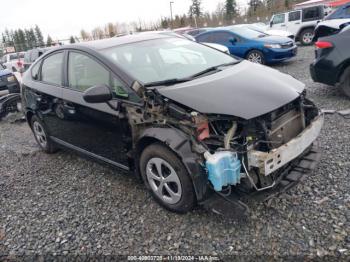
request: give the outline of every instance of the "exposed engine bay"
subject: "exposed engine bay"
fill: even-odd
[[[155,90],[148,90],[143,94],[146,102],[146,107],[138,108],[122,104],[132,129],[134,149],[142,133],[146,129],[152,127],[176,129],[185,134],[191,145],[192,153],[196,155],[196,160],[206,173],[207,186],[217,192],[226,193],[236,188],[247,192],[260,191],[274,187],[280,181],[279,177],[287,167],[291,161],[297,158],[311,148],[321,129],[323,122],[323,117],[313,103],[305,98],[303,94],[293,101],[267,114],[248,120],[233,116],[202,114],[162,96]]]

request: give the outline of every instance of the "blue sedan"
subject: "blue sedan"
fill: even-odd
[[[18,83],[17,79],[14,75],[10,70],[4,68],[3,65],[0,64],[0,96],[4,95],[8,93],[19,93],[20,91],[19,83]]]
[[[263,64],[269,64],[284,61],[297,55],[297,47],[294,42],[290,38],[278,36],[271,36],[264,33],[256,31],[244,26],[234,26],[212,29],[200,34],[195,37],[198,42],[206,42],[220,44],[228,47],[231,54],[248,60],[252,62]]]

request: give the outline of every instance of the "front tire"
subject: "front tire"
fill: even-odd
[[[165,146],[159,143],[155,143],[145,148],[141,155],[140,162],[140,169],[142,177],[147,187],[157,202],[168,210],[179,213],[185,213],[193,209],[195,202],[195,193],[193,187],[192,182],[186,169],[181,161],[174,152]]]
[[[314,30],[312,29],[306,29],[302,31],[300,35],[300,41],[303,46],[307,46],[312,44],[313,42],[314,34]]]
[[[341,77],[340,78],[339,86],[343,92],[346,96],[350,97],[350,67],[348,67],[343,73]]]
[[[251,62],[259,64],[265,64],[265,58],[263,53],[257,50],[253,50],[251,51],[247,54],[246,59]]]
[[[49,136],[44,124],[43,123],[37,116],[33,116],[31,119],[30,124],[31,122],[31,128],[33,132],[35,139],[40,147],[43,151],[50,154],[54,153],[58,150],[57,149],[52,141]]]

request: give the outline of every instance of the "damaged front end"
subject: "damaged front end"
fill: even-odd
[[[308,100],[302,95],[291,102],[269,113],[248,120],[233,116],[221,115],[202,114],[162,96],[155,90],[147,90],[145,94],[146,107],[138,109],[131,106],[125,106],[125,110],[133,136],[133,147],[136,152],[151,139],[163,142],[179,155],[187,169],[192,179],[199,203],[211,208],[226,200],[233,204],[231,196],[244,194],[249,195],[254,192],[258,192],[281,187],[285,189],[295,184],[309,171],[314,168],[319,156],[314,144],[323,124],[323,116],[312,102]],[[245,205],[236,198],[234,202],[244,209]]]

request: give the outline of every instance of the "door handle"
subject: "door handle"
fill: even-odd
[[[281,27],[286,27],[286,25],[284,24],[282,24]]]
[[[300,22],[296,22],[295,24],[300,24]]]

